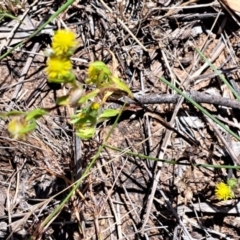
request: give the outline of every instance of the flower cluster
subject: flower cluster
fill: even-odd
[[[90,84],[94,85],[99,89],[101,89],[101,92],[104,93],[102,98],[104,103],[106,101],[108,97],[115,93],[120,92],[124,93],[121,95],[123,95],[127,94],[130,98],[134,98],[131,91],[127,85],[119,78],[118,77],[113,75],[108,66],[104,63],[100,61],[95,61],[89,65],[88,72],[88,77],[85,81],[86,84]]]
[[[28,134],[34,130],[36,129],[37,125],[36,120],[44,115],[48,113],[49,112],[45,110],[40,108],[37,108],[27,113],[25,112],[15,111],[11,111],[6,114],[6,117],[12,117],[8,124],[8,131],[12,138],[18,140],[25,140]]]
[[[62,29],[57,31],[56,32],[53,37],[52,42],[52,53],[49,58],[47,62],[46,72],[47,76],[49,82],[60,83],[70,83],[74,84],[75,82],[75,76],[72,69],[72,64],[70,60],[70,58],[76,48],[78,43],[77,42],[75,34],[71,31]]]
[[[111,84],[110,80],[111,78],[111,72],[109,68],[103,62],[99,61],[95,61],[89,65],[88,72],[88,78],[84,81],[88,84],[94,84],[99,88],[110,85],[109,84],[109,83]]]
[[[215,194],[218,200],[226,200],[230,199],[234,197],[234,193],[233,192],[232,187],[227,184],[223,183],[225,182],[221,182],[217,184],[216,183],[215,190]]]

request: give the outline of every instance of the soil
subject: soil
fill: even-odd
[[[148,103],[149,97],[173,97],[178,93],[159,79],[163,77],[184,92],[197,91],[201,97],[198,103],[239,136],[239,105],[231,88],[239,93],[239,53],[240,21],[236,7],[232,8],[232,1],[195,0],[185,1],[168,0],[120,1],[87,0],[76,1],[50,23],[35,37],[28,39],[30,34],[64,3],[63,1],[20,1],[16,3],[9,1],[0,5],[2,11],[18,18],[13,19],[6,16],[0,17],[1,56],[21,41],[28,40],[21,47],[16,49],[2,59],[0,65],[0,111],[4,113],[14,110],[28,111],[38,108],[52,108],[55,104],[56,98],[66,94],[68,87],[48,83],[44,69],[47,58],[44,51],[51,46],[51,38],[55,30],[66,27],[75,32],[79,43],[72,60],[77,81],[89,90],[85,82],[89,63],[97,60],[102,61],[112,68],[117,64],[115,72],[130,88],[134,95],[135,99],[124,97],[117,99],[110,99],[104,104],[104,108],[121,108],[126,100],[126,106],[115,126],[116,117],[98,124],[95,136],[91,140],[85,141],[78,138],[69,122],[70,115],[77,109],[66,107],[57,108],[47,115],[39,119],[37,129],[28,136],[25,141],[15,140],[10,137],[6,127],[11,118],[1,118],[0,123],[0,239],[112,239],[240,239],[239,199],[239,184],[240,142],[185,99],[178,98],[177,102],[166,99]],[[237,178],[237,183],[232,200],[220,201],[215,194],[215,187],[217,183],[226,181],[231,178]],[[198,53],[196,49],[200,50],[211,62],[220,73],[216,73]],[[64,203],[56,215],[45,225],[45,221],[61,203]],[[204,93],[219,99],[214,103],[204,100]],[[77,190],[71,193],[74,183],[84,176]],[[221,72],[231,87],[226,85],[219,77]],[[102,145],[103,147],[93,165],[91,164]],[[90,172],[84,175],[84,171],[90,166]],[[71,196],[68,201],[63,202],[70,192]],[[233,169],[224,167],[233,165]]]

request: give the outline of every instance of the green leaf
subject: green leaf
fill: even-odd
[[[50,83],[54,83],[61,84],[65,82],[65,80],[61,78],[62,79],[54,78],[49,78],[46,80]]]
[[[236,187],[238,183],[238,180],[235,178],[231,178],[227,180],[227,185],[232,188]]]
[[[114,83],[115,83],[117,88],[127,93],[130,98],[133,98],[133,95],[131,91],[127,85],[122,80],[117,77],[113,77],[111,78]]]
[[[91,115],[86,115],[85,117],[81,118],[77,118],[77,117],[72,119],[70,122],[72,124],[76,126],[80,126],[79,125],[86,127],[84,126],[92,126],[96,125],[97,121],[97,118],[95,117],[89,116]]]
[[[83,140],[87,140],[93,137],[95,133],[95,127],[85,127],[83,128],[77,129],[76,134],[78,136]]]
[[[99,89],[94,89],[96,90],[89,92],[91,93],[87,93],[87,94],[82,96],[79,100],[78,103],[81,104],[82,104],[93,98],[97,96],[100,91]]]
[[[97,116],[98,114],[94,113],[98,110],[92,109],[91,108],[92,103],[90,105],[77,111],[75,115],[71,116],[72,121],[71,119],[70,123],[76,126],[77,124],[79,128],[79,125],[84,126],[91,126],[91,127],[96,125],[97,121]]]
[[[14,111],[7,112],[6,115],[9,116],[22,116],[27,114],[27,113],[22,111],[18,111],[12,110]]]
[[[36,129],[37,125],[35,120],[31,120],[33,121],[29,122],[27,126],[23,128],[18,132],[21,134],[26,134]]]
[[[117,116],[121,111],[121,109],[107,109],[105,110],[100,114],[99,119],[100,122],[105,120],[109,118]]]
[[[74,125],[78,123],[79,119],[77,118],[72,118],[74,119],[70,120],[70,124],[73,124]]]
[[[27,114],[26,116],[26,120],[28,121],[34,119],[36,120],[37,119],[48,113],[49,112],[45,110],[40,108],[36,108],[38,109],[35,109]]]
[[[62,96],[56,99],[56,104],[62,106],[67,106],[69,103],[69,96],[67,95],[63,96]]]

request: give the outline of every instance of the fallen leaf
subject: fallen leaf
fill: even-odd
[[[224,3],[231,9],[236,12],[240,13],[240,0],[223,0]]]

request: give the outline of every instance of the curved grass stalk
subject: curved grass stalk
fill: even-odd
[[[196,102],[186,94],[179,89],[171,83],[164,78],[162,77],[160,77],[160,80],[176,91],[176,92],[182,96],[191,103],[204,114],[207,116],[216,123],[220,126],[239,141],[240,141],[240,136],[239,136],[231,130],[220,121],[209,113],[208,111],[199,104]]]
[[[185,163],[177,162],[179,161],[170,160],[166,160],[153,157],[147,156],[146,155],[132,152],[129,150],[125,150],[127,151],[118,148],[107,145],[104,145],[104,147],[108,148],[115,151],[120,152],[123,154],[125,154],[143,159],[154,161],[158,161],[163,162],[168,164],[177,165],[188,165],[198,167],[209,168],[218,169],[222,168],[229,169],[240,169],[240,166],[224,165],[219,165],[203,164]]]

